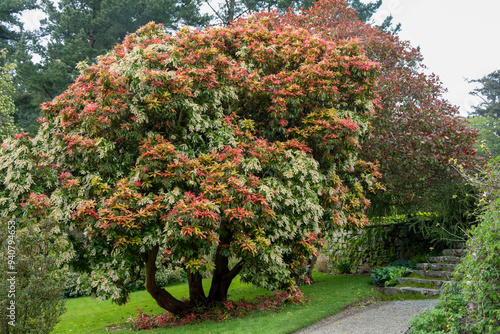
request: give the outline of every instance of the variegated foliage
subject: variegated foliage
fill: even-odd
[[[303,29],[270,26],[265,19],[240,20],[229,27],[193,31],[185,29],[172,36],[166,35],[160,25],[149,24],[130,36],[91,66],[82,66],[80,77],[63,94],[43,106],[40,134],[34,140],[24,136],[5,142],[0,153],[1,202],[3,215],[18,213],[30,192],[43,193],[51,200],[52,213],[73,242],[74,251],[91,271],[92,291],[96,296],[122,302],[127,301],[127,286],[143,259],[149,276],[146,286],[161,306],[173,312],[180,312],[188,306],[154,285],[154,259],[159,252],[164,260],[187,268],[192,300],[199,302],[225,299],[231,280],[239,273],[244,280],[269,289],[292,287],[307,270],[307,262],[334,226],[348,224],[361,226],[368,223],[362,211],[370,204],[364,194],[379,187],[376,167],[358,158],[359,140],[368,135],[369,120],[378,102],[373,92],[378,65],[366,58],[361,48],[353,41],[327,41]],[[214,270],[210,293],[199,291],[201,273]],[[234,268],[227,265],[230,258],[235,260]],[[162,304],[159,294],[170,301]]]

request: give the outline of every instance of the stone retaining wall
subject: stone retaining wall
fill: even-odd
[[[410,260],[418,254],[430,253],[433,248],[440,248],[440,245],[432,245],[427,241],[423,237],[420,233],[416,233],[410,229],[408,224],[402,223],[386,224],[371,225],[359,230],[346,229],[338,231],[332,239],[326,252],[330,258],[330,264],[332,271],[336,271],[335,269],[338,264],[347,262],[351,264],[353,272],[365,271],[367,267],[371,268],[388,265],[397,260]]]

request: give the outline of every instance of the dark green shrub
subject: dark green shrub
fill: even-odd
[[[416,317],[411,321],[414,325],[412,333],[430,333],[487,334],[500,333],[500,193],[500,157],[488,163],[488,168],[482,175],[469,177],[469,181],[477,187],[484,196],[480,201],[485,204],[477,226],[470,231],[466,254],[454,272],[455,285],[443,289],[439,302],[436,308]]]
[[[337,272],[343,274],[350,274],[352,269],[352,264],[348,262],[340,262],[342,263],[338,263],[336,267],[337,268]]]
[[[429,262],[430,254],[428,253],[421,253],[423,254],[418,254],[411,259],[411,263],[412,262],[416,264],[421,263],[427,263]]]
[[[169,266],[161,266],[161,267],[156,274],[156,281],[158,285],[163,287],[174,284],[183,282],[187,282],[187,275],[186,271],[182,268],[178,267],[173,268]]]
[[[0,324],[0,332],[4,334],[17,333],[48,333],[53,329],[59,318],[65,311],[63,295],[66,271],[60,268],[60,262],[66,243],[63,239],[53,234],[55,224],[48,221],[37,222],[22,220],[17,221],[0,218],[0,297],[0,316],[2,320]],[[13,258],[8,255],[15,255]]]
[[[413,318],[410,322],[412,326],[410,333],[415,334],[426,334],[449,333],[468,333],[459,330],[467,310],[467,302],[462,294],[461,290],[457,282],[453,282],[444,286],[441,290],[441,296],[438,304],[434,307]]]
[[[391,286],[397,284],[397,279],[406,276],[406,272],[410,269],[403,267],[399,267],[389,266],[381,268],[372,270],[371,276],[374,280],[373,279],[373,284],[380,286]]]

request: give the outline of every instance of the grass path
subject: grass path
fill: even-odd
[[[294,305],[286,307],[279,312],[256,312],[244,318],[225,321],[220,323],[208,322],[183,327],[145,331],[139,332],[144,334],[155,333],[247,333],[288,333],[316,322],[321,319],[338,312],[347,305],[362,299],[376,295],[376,290],[368,284],[370,277],[343,275],[332,276],[317,273],[313,277],[317,283],[302,287],[303,292],[312,300],[302,305]],[[88,297],[84,297],[67,300],[66,306],[68,310],[61,318],[61,322],[57,325],[53,333],[102,333],[107,329],[117,326],[122,328],[126,326],[126,321],[137,314],[137,309],[141,308],[148,313],[162,314],[163,310],[157,306],[155,302],[146,291],[132,293],[130,302],[123,306],[114,305],[110,301],[98,302]],[[266,293],[268,291],[238,282],[233,282],[229,294],[231,299],[235,300],[243,298],[252,299]],[[180,284],[166,288],[177,298],[188,296],[187,284]],[[113,333],[131,333],[131,330],[118,330]],[[210,281],[206,279],[204,283],[208,287]]]

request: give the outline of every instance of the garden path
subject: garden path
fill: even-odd
[[[410,326],[408,323],[414,316],[436,305],[438,299],[428,299],[426,300],[414,300],[383,302],[376,303],[368,306],[355,307],[346,309],[337,314],[324,319],[317,323],[296,332],[293,334],[395,334],[406,333]]]

